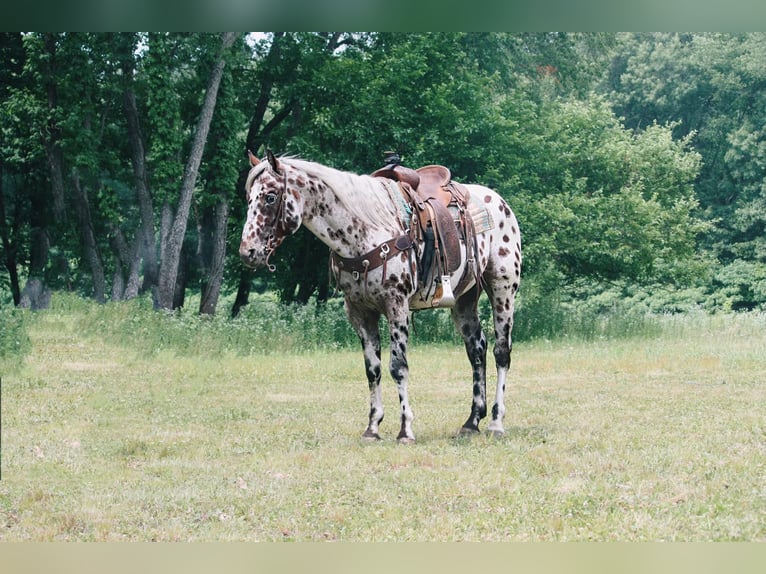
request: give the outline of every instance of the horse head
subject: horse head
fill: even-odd
[[[271,151],[267,151],[267,161],[260,161],[248,150],[251,166],[245,189],[248,204],[246,221],[243,229],[239,251],[241,258],[247,267],[256,268],[266,265],[273,272],[274,266],[269,263],[269,258],[286,237],[296,232],[302,221],[302,202],[300,194],[294,189],[288,189],[288,172],[291,168],[278,160]]]

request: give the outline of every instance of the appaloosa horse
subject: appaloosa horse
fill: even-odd
[[[362,437],[371,440],[380,439],[379,427],[384,415],[381,388],[381,346],[378,323],[382,314],[387,318],[390,332],[390,373],[399,389],[401,428],[397,438],[402,443],[415,442],[412,426],[413,415],[408,398],[408,372],[407,351],[411,310],[433,306],[434,284],[418,276],[423,244],[410,239],[410,225],[415,224],[414,207],[390,179],[349,173],[311,162],[274,156],[270,151],[262,162],[250,154],[252,167],[246,182],[248,209],[239,251],[245,265],[254,268],[266,265],[273,269],[269,259],[283,240],[303,225],[331,249],[331,269],[344,296],[346,313],[362,342],[371,403],[368,425]],[[493,311],[495,338],[494,354],[497,371],[497,388],[488,431],[499,436],[503,431],[505,385],[510,362],[514,301],[520,283],[521,259],[520,233],[517,220],[505,201],[496,192],[479,185],[463,185],[469,197],[464,211],[472,213],[474,243],[466,250],[463,236],[460,266],[448,276],[435,279],[449,282],[455,291],[451,317],[462,336],[473,371],[473,392],[471,412],[460,433],[478,432],[480,420],[487,416],[486,389],[486,364],[487,342],[476,308],[482,287],[487,291]]]

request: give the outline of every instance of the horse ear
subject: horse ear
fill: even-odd
[[[280,170],[279,162],[278,161],[271,150],[267,150],[267,157],[270,164],[272,168],[275,172],[279,172]]]
[[[260,160],[248,149],[247,151],[250,163],[253,167],[259,164]]]

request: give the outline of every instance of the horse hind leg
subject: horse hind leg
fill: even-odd
[[[472,434],[479,431],[479,423],[487,415],[486,396],[486,364],[487,340],[482,328],[477,309],[478,298],[480,293],[476,286],[459,298],[452,310],[452,318],[456,328],[463,338],[466,352],[472,367],[472,399],[471,410],[468,418],[460,430],[460,434]]]
[[[496,322],[495,330],[496,342],[493,352],[495,359],[497,374],[497,382],[495,400],[492,410],[491,420],[487,428],[488,432],[498,436],[504,434],[504,428],[503,423],[506,410],[504,402],[507,375],[510,365],[510,360],[512,345],[510,334],[512,326],[512,318],[508,322],[504,321],[498,326]]]
[[[512,334],[515,294],[518,288],[518,279],[514,282],[506,285],[506,281],[496,282],[494,286],[488,289],[488,294],[492,303],[495,339],[495,343],[493,351],[497,372],[497,382],[495,400],[492,410],[491,419],[487,431],[497,436],[504,434],[503,422],[506,410],[504,400],[507,375],[510,367],[512,347]]]

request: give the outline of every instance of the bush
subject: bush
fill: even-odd
[[[717,270],[712,281],[712,297],[719,308],[735,311],[761,309],[766,308],[766,266],[762,263],[739,260],[735,260]]]

